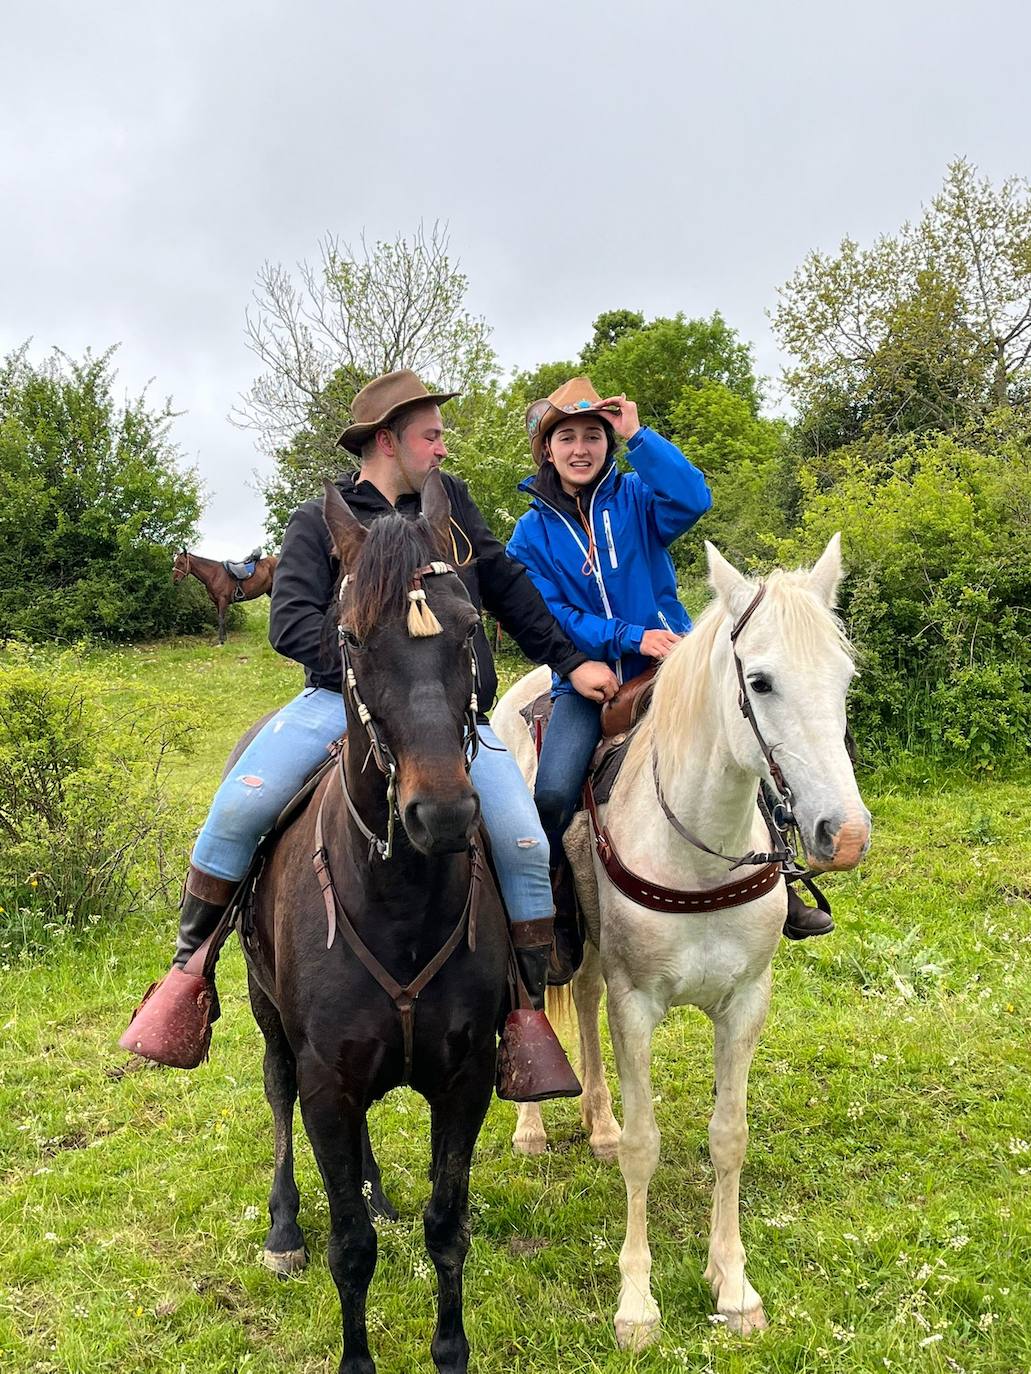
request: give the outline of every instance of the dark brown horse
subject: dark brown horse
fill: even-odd
[[[344,1349],[340,1374],[373,1374],[366,1329],[366,1295],[376,1262],[377,1242],[369,1205],[389,1211],[368,1141],[366,1115],[372,1103],[404,1081],[425,1097],[431,1108],[431,1196],[424,1214],[425,1240],[437,1274],[438,1319],[430,1353],[443,1374],[466,1374],[469,1350],[462,1319],[462,1273],[469,1242],[468,1191],[471,1154],[494,1088],[497,1029],[506,987],[507,937],[501,904],[474,847],[480,805],[467,773],[475,738],[471,639],[478,619],[459,577],[441,559],[451,556],[448,499],[435,473],[423,488],[423,516],[416,522],[389,515],[363,529],[332,485],[327,483],[325,515],[346,577],[329,618],[343,655],[348,732],[338,761],[303,812],[280,837],[264,869],[245,942],[251,1005],[266,1042],[264,1084],[275,1122],[275,1170],[264,1262],[286,1273],[306,1262],[293,1169],[292,1116],[297,1098],[331,1206],[329,1265],[341,1299]]]
[[[249,577],[238,580],[232,576],[218,560],[210,559],[182,550],[175,558],[173,566],[173,583],[177,585],[188,575],[194,575],[204,586],[218,613],[218,644],[223,645],[226,639],[225,617],[227,609],[234,601],[255,599],[271,592],[274,572],[279,560],[276,556],[267,556],[256,561],[253,574]]]

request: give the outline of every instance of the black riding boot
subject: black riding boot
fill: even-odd
[[[818,908],[805,903],[793,885],[789,885],[787,890],[788,900],[788,910],[783,929],[784,936],[794,941],[830,933],[834,930],[834,923],[830,914]]]
[[[512,923],[512,937],[519,974],[531,1006],[517,1007],[508,1014],[501,1037],[498,1054],[497,1095],[506,1101],[533,1102],[554,1098],[580,1095],[582,1088],[544,1011],[548,966],[553,930],[553,920],[545,919]]]
[[[583,932],[572,872],[565,855],[550,869],[550,873],[555,912],[554,937],[548,969],[548,982],[553,985],[563,985],[569,982],[580,966],[583,956]]]
[[[170,971],[148,990],[120,1041],[121,1047],[169,1067],[194,1068],[207,1057],[212,1023],[219,1018],[220,1010],[213,976],[204,976],[208,938],[213,934],[238,884],[232,881],[214,878],[191,865],[182,902],[176,951]]]

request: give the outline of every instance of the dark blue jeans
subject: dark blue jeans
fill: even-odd
[[[542,825],[549,842],[552,866],[563,857],[562,836],[575,812],[591,758],[600,736],[600,703],[588,699],[575,692],[567,692],[557,697],[542,747],[538,768],[534,797]]]

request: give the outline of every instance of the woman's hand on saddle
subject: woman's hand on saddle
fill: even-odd
[[[624,393],[623,395],[607,398],[600,403],[600,407],[604,412],[604,417],[611,425],[618,437],[625,441],[630,439],[641,427],[636,403],[627,399]]]
[[[605,702],[615,695],[619,686],[616,676],[607,664],[597,661],[588,661],[579,665],[570,672],[569,681],[579,694],[590,700]]]
[[[663,629],[648,629],[642,637],[639,651],[642,655],[662,660],[680,641],[682,637]]]

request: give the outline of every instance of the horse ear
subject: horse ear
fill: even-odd
[[[808,587],[831,609],[836,605],[837,591],[843,575],[840,542],[840,532],[836,532],[829,541],[823,553],[808,575]]]
[[[344,567],[350,567],[369,532],[357,519],[333,482],[324,478],[323,515],[331,536],[335,553]]]
[[[421,511],[429,525],[440,556],[449,561],[453,556],[453,544],[451,534],[451,508],[448,496],[438,469],[431,469],[424,482],[421,492]]]
[[[710,585],[732,616],[736,616],[745,606],[754,593],[754,589],[745,577],[723,557],[715,546],[706,539],[705,546],[708,563],[708,572]]]

